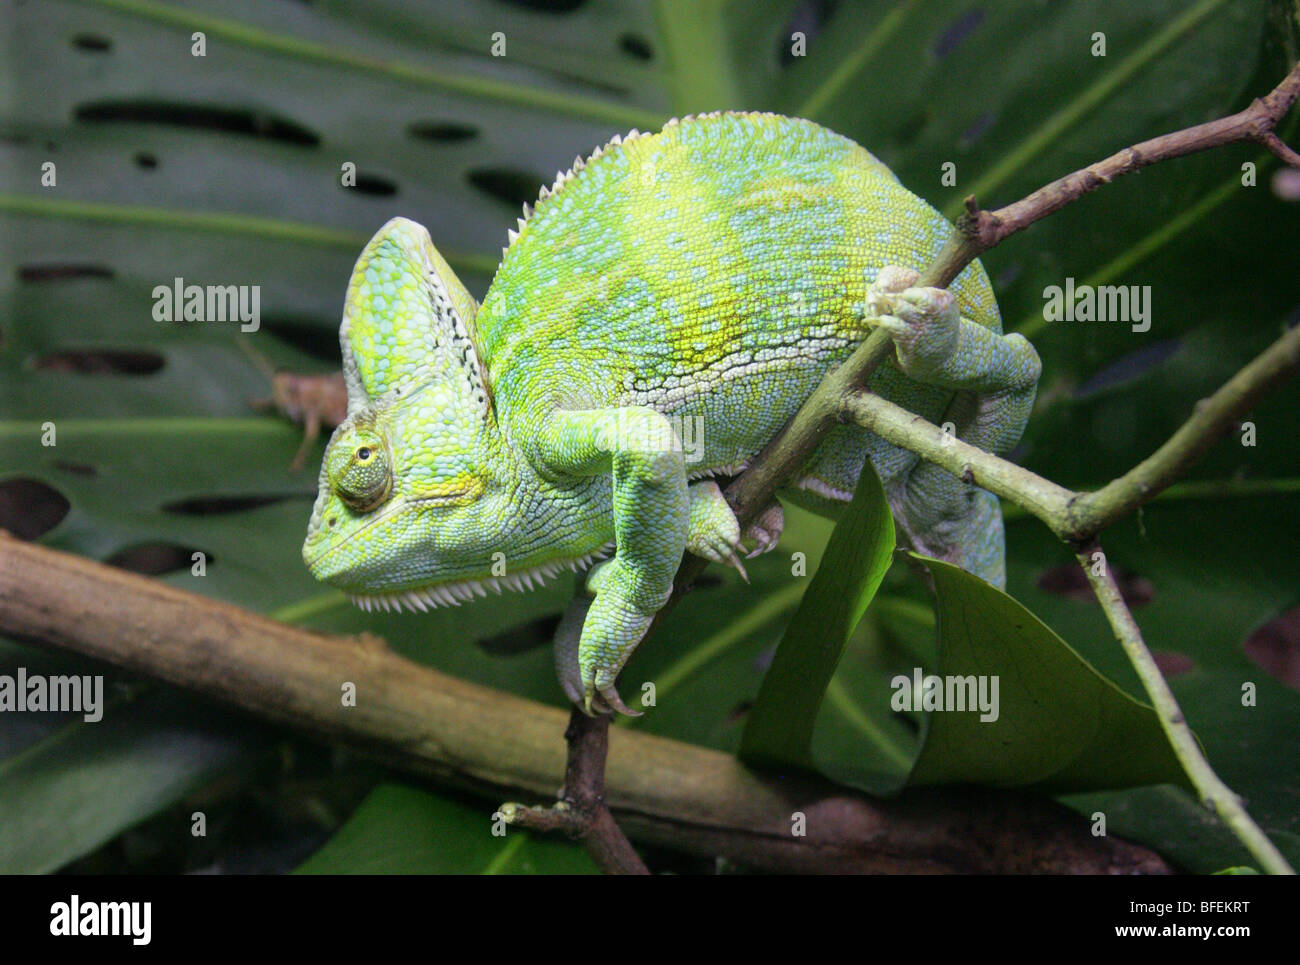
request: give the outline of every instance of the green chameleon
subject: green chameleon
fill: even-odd
[[[366,607],[417,608],[460,602],[491,589],[530,587],[564,568],[591,568],[585,619],[562,621],[555,646],[558,673],[567,697],[587,710],[628,712],[615,687],[616,677],[667,599],[684,550],[744,571],[740,558],[772,548],[784,523],[777,501],[743,535],[715,479],[739,473],[874,325],[890,332],[897,356],[874,373],[869,388],[928,420],[952,423],[961,439],[1001,454],[1017,443],[1030,412],[1042,365],[1021,335],[1002,335],[996,301],[982,266],[973,262],[947,290],[912,286],[954,229],[861,146],[811,122],[768,114],[718,113],[670,121],[660,133],[619,137],[559,177],[518,224],[483,303],[477,305],[417,223],[397,217],[382,227],[361,253],[349,282],[340,334],[349,411],[328,444],[303,554],[310,571]],[[849,500],[868,456],[882,480],[903,537],[919,552],[956,563],[999,587],[1004,583],[1004,535],[997,498],[856,426],[834,428],[782,496],[829,516]]]

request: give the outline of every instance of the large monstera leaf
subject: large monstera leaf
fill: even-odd
[[[298,557],[316,474],[289,470],[301,435],[289,422],[250,407],[270,389],[252,355],[304,374],[338,370],[337,324],[347,272],[366,237],[395,214],[419,220],[472,291],[481,297],[519,208],[575,158],[628,128],[654,129],[670,116],[728,107],[805,115],[858,140],[950,216],[970,191],[991,206],[1134,141],[1238,109],[1282,76],[1294,34],[1291,4],[1261,0],[1137,0],[1131,3],[795,0],[492,0],[474,3],[94,0],[0,1],[7,59],[0,106],[0,524],[18,534],[325,630],[377,632],[408,657],[520,694],[560,702],[544,643],[568,586],[428,615],[365,615],[310,579]],[[1257,150],[1234,148],[1155,167],[1072,206],[986,256],[1008,327],[1031,335],[1045,362],[1039,406],[1017,458],[1068,486],[1098,485],[1144,456],[1300,307],[1294,259],[1300,223]],[[1247,658],[1246,637],[1296,603],[1294,386],[1253,412],[1257,445],[1220,444],[1194,473],[1197,481],[1117,528],[1107,541],[1153,648],[1183,658],[1173,683],[1212,760],[1268,829],[1296,834],[1296,762],[1282,745],[1300,698]],[[284,736],[161,687],[109,672],[108,723],[0,715],[0,870],[135,865],[125,844],[172,834],[177,801],[267,782],[266,761],[312,756]],[[684,602],[627,672],[656,685],[657,707],[635,726],[734,751],[766,669],[826,546],[830,524],[794,511],[780,550],[754,563],[748,588],[726,573]],[[817,718],[813,757],[829,775],[867,787],[870,774],[906,775],[918,759],[918,722],[874,700],[897,662],[942,661],[927,599],[891,570],[848,643]],[[309,870],[385,870],[384,860],[355,858],[373,840],[401,840],[413,821],[436,828],[393,856],[392,869],[580,868],[566,848],[489,841],[451,849],[439,843],[477,832],[462,803],[390,788],[374,770],[313,758],[346,793],[276,859],[283,868],[307,854],[373,786],[376,790]],[[1101,619],[1069,578],[1070,555],[1030,519],[1009,520],[1009,592],[1099,673],[1141,696]],[[1189,828],[1213,837],[1183,791],[1169,785],[1077,799],[1196,869],[1239,861],[1230,841],[1188,849]],[[1065,281],[1151,286],[1151,326],[1044,322],[1042,291]],[[258,286],[260,324],[156,322],[153,292],[180,279],[189,284]],[[4,642],[0,672],[83,667],[81,662]],[[1260,683],[1260,703],[1247,711],[1228,699],[1246,680]]]

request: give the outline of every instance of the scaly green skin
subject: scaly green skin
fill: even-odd
[[[929,420],[954,422],[961,439],[1000,454],[1019,441],[1041,368],[1032,347],[1018,335],[1002,336],[996,303],[983,268],[972,263],[947,290],[911,287],[953,228],[860,146],[810,122],[770,115],[722,113],[670,122],[660,134],[619,138],[557,179],[514,233],[484,302],[478,307],[417,224],[400,218],[386,224],[362,252],[349,284],[341,334],[350,411],[330,442],[303,554],[313,574],[369,605],[427,607],[582,566],[615,548],[586,582],[594,596],[583,624],[560,628],[556,661],[567,695],[587,709],[624,709],[614,679],[668,595],[683,550],[741,568],[742,533],[712,477],[740,471],[874,325],[890,330],[898,357],[873,375],[871,389]],[[834,429],[785,495],[828,514],[849,498],[868,457],[883,480],[901,530],[916,550],[956,563],[1000,586],[1004,580],[1001,515],[995,498],[855,426]],[[747,535],[758,553],[774,544],[782,523],[776,503]]]

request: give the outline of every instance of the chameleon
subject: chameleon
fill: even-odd
[[[972,261],[946,290],[915,285],[954,229],[935,209],[905,188],[885,164],[853,141],[813,122],[768,113],[718,112],[671,120],[658,133],[629,132],[576,162],[523,211],[481,304],[475,301],[417,222],[394,217],[364,246],[348,283],[340,333],[348,406],[326,449],[302,557],[312,574],[367,608],[424,609],[533,585],[564,570],[587,571],[575,617],[562,619],[555,643],[557,673],[566,696],[587,713],[628,713],[615,680],[670,593],[684,551],[745,571],[742,559],[773,548],[785,522],[779,498],[743,533],[717,482],[741,472],[834,367],[875,327],[888,331],[895,351],[871,376],[867,388],[996,455],[1008,453],[1025,430],[1042,367],[1035,350],[1021,334],[1004,334],[986,270]],[[1005,584],[1004,535],[997,498],[855,425],[835,426],[779,496],[833,519],[850,498],[869,458],[882,482],[901,537],[917,552],[952,562],[1000,588]]]

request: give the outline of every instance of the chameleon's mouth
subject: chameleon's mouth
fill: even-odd
[[[328,518],[323,521],[323,526],[305,542],[303,550],[303,561],[316,579],[329,583],[339,580],[344,574],[325,572],[320,565],[332,554],[341,550],[355,540],[364,536],[373,529],[405,511],[428,507],[453,506],[475,493],[469,489],[459,489],[455,491],[416,498],[400,496],[392,497],[389,504],[362,525],[341,538],[330,539],[330,530]],[[320,546],[312,547],[318,541]]]
[[[424,611],[440,606],[458,605],[475,597],[486,597],[488,589],[499,595],[505,589],[523,591],[541,587],[546,579],[557,577],[565,568],[577,573],[605,558],[614,548],[612,541],[590,553],[570,559],[549,561],[526,570],[483,578],[432,584],[426,586],[381,593],[347,594],[354,604],[368,611],[381,609],[395,611],[406,609]]]
[[[391,504],[362,525],[341,538],[331,536],[330,517],[323,518],[320,528],[309,535],[302,552],[304,562],[314,577],[324,582],[331,583],[341,578],[345,573],[324,571],[322,564],[330,557],[377,526],[413,506],[405,498],[397,497],[392,500]]]

